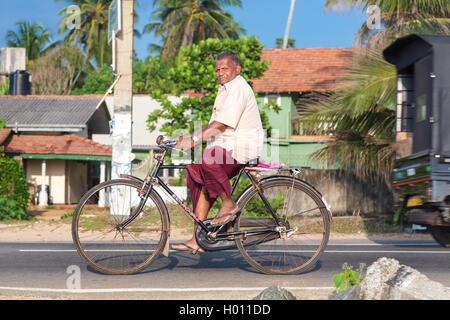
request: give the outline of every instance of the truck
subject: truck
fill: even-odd
[[[408,213],[408,222],[427,227],[436,241],[444,247],[450,248],[450,36],[410,34],[395,41],[383,51],[384,59],[395,66],[397,71],[396,134],[396,141],[398,146],[402,146],[396,154],[393,174],[394,208]]]

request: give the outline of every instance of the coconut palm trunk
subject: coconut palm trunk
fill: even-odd
[[[289,13],[286,28],[284,36],[282,48],[285,49],[287,48],[288,44],[290,28],[293,16],[293,14],[295,6],[295,0],[291,0],[290,10]]]

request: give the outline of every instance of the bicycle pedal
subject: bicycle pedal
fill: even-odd
[[[291,237],[294,233],[298,231],[298,227],[293,228],[295,229],[291,229],[286,232],[286,236],[287,238]]]

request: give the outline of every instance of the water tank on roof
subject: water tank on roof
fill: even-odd
[[[30,73],[26,71],[21,70],[17,70],[17,71],[10,73],[10,87],[9,94],[12,95],[30,95],[31,93],[31,88]]]

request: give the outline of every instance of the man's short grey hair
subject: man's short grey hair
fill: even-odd
[[[226,50],[217,55],[217,56],[215,59],[215,64],[218,61],[227,57],[230,57],[231,60],[234,65],[239,66],[240,66],[240,62],[238,57],[236,53]]]

